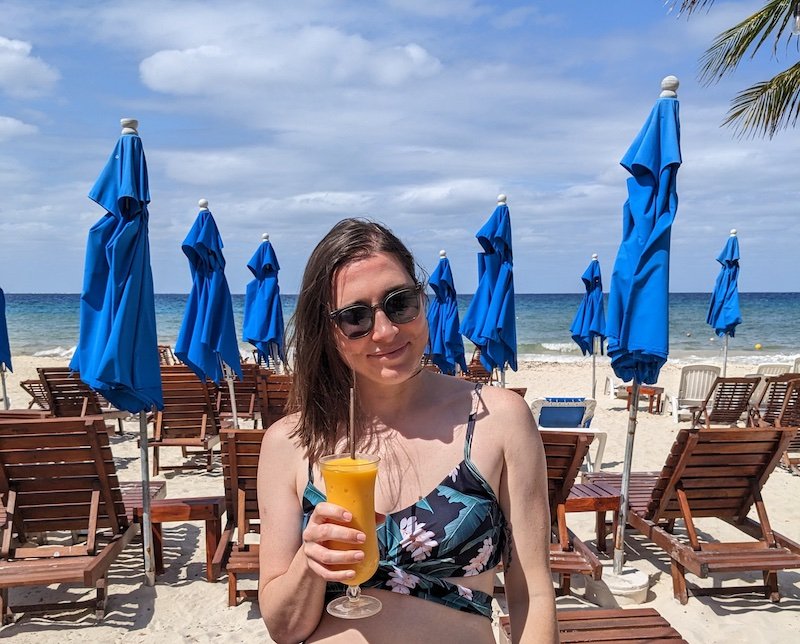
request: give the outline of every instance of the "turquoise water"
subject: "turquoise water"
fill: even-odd
[[[737,328],[736,337],[730,340],[729,355],[733,361],[756,364],[761,362],[786,361],[800,354],[800,293],[742,293],[741,300],[743,323]],[[79,296],[75,294],[6,294],[8,324],[12,355],[69,355],[77,340]],[[570,337],[569,327],[580,300],[581,294],[517,294],[516,299],[518,345],[519,358],[570,361],[580,359],[580,351]],[[670,357],[677,360],[710,359],[721,355],[722,342],[705,323],[709,295],[705,293],[675,293],[670,295]],[[158,294],[156,298],[158,336],[162,343],[174,344],[182,319],[186,298],[184,294]],[[244,295],[233,295],[233,302],[237,328],[241,329]],[[296,295],[282,295],[285,319],[289,320],[295,306]],[[464,295],[458,297],[462,318],[471,297]],[[756,343],[763,345],[760,351],[753,349]],[[242,350],[249,350],[249,345],[242,344]]]

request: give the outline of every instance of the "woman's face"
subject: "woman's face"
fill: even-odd
[[[376,383],[389,384],[403,382],[419,370],[420,362],[428,340],[428,327],[424,308],[421,302],[418,317],[407,323],[393,323],[381,308],[374,310],[374,325],[371,331],[361,338],[350,339],[334,324],[334,335],[337,348],[342,358],[357,374]],[[415,286],[415,279],[407,273],[398,259],[388,253],[378,253],[343,266],[334,277],[333,305],[336,310],[356,304],[364,304],[371,306],[382,304],[386,295],[399,289]]]

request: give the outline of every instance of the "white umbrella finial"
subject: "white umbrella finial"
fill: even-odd
[[[502,205],[506,204],[507,200],[507,196],[503,193],[502,193],[497,196],[497,201],[498,205]]]
[[[261,239],[262,237],[262,242],[269,241],[269,234],[265,232],[265,233],[262,234]]]
[[[597,253],[593,253],[591,257],[591,260],[594,261],[598,261],[598,255]]]
[[[734,236],[733,237],[737,236],[737,230],[734,228],[730,230],[730,236]]]
[[[133,118],[124,117],[120,119],[120,124],[122,128],[121,134],[125,135],[128,134],[138,134],[138,120]]]
[[[208,210],[208,200],[204,198],[200,198],[198,202],[198,207],[199,207],[204,210]]]
[[[446,251],[443,249],[439,251],[439,254],[440,258],[446,258]]]
[[[677,90],[679,86],[679,79],[673,75],[667,75],[661,82],[661,90],[660,97],[664,97],[677,98]]]

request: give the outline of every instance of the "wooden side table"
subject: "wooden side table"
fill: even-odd
[[[620,500],[620,490],[611,484],[602,482],[594,483],[577,483],[573,485],[565,502],[565,512],[596,512],[596,538],[598,551],[606,553],[606,512],[611,510],[613,514],[612,525],[612,535],[616,533]]]
[[[664,388],[658,386],[640,385],[639,389],[640,393],[640,397],[645,395],[648,399],[648,413],[655,413],[660,414],[662,410],[662,396],[664,392]],[[630,409],[633,387],[628,385],[626,388],[628,395],[626,409]]]
[[[206,552],[207,582],[217,581],[212,572],[212,560],[221,536],[222,516],[225,510],[225,496],[209,496],[207,497],[191,497],[167,499],[156,499],[151,502],[151,518],[153,537],[154,560],[157,574],[163,574],[164,570],[163,561],[163,543],[162,524],[170,522],[205,521],[205,542]],[[134,508],[134,520],[141,521],[142,506]]]

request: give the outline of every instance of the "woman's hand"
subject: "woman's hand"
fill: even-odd
[[[363,532],[347,526],[352,519],[352,514],[343,507],[322,501],[314,509],[302,534],[302,547],[310,569],[324,580],[345,583],[355,576],[355,570],[348,568],[363,560],[364,552],[357,548],[366,541],[366,536]],[[326,545],[331,541],[354,545],[354,550],[333,550]]]

